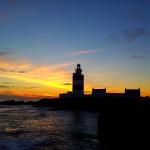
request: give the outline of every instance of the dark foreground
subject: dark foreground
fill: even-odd
[[[109,107],[105,109],[101,110],[98,119],[98,135],[101,141],[102,141],[103,147],[104,150],[135,150],[137,149],[146,150],[150,149],[150,139],[149,134],[150,136],[150,120],[149,122],[150,114],[150,102],[147,98],[147,100],[140,100],[136,99],[134,100],[121,102],[117,102],[112,104],[110,103]]]
[[[66,99],[58,100],[58,102],[53,102],[52,100],[51,105],[48,101],[44,100],[42,100],[36,105],[39,106],[50,105],[57,109],[76,110],[80,110],[97,111],[99,112],[97,128],[98,128],[98,136],[102,144],[102,149],[105,150],[133,150],[137,149],[148,150],[150,149],[150,120],[149,122],[150,116],[150,99],[145,97],[146,98],[116,98],[118,97],[110,98],[106,98],[102,97],[104,98],[82,98],[70,99]]]
[[[97,135],[98,139],[100,140],[102,145],[101,149],[104,150],[133,150],[137,149],[148,150],[150,149],[150,120],[149,122],[150,114],[150,98],[143,97],[139,98],[126,98],[112,97],[110,98],[103,97],[99,98],[79,98],[71,99],[73,98],[65,99],[43,99],[33,104],[36,107],[51,107],[55,110],[82,110],[98,112],[99,114],[97,120],[98,118],[97,127],[98,132]]]

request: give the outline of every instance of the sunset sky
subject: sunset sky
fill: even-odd
[[[80,63],[85,77],[85,93],[90,94],[93,88],[106,88],[106,92],[111,92],[124,93],[125,88],[141,88],[141,96],[150,96],[150,0],[0,0],[0,100],[7,100],[11,99],[22,100],[37,100],[46,97],[58,97],[60,93],[65,93],[68,91],[72,91],[72,73],[73,73],[77,63]]]

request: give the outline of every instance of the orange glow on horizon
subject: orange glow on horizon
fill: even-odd
[[[59,97],[59,94],[64,93],[68,91],[72,91],[72,74],[74,70],[70,70],[65,67],[67,67],[72,65],[73,64],[77,64],[74,62],[70,62],[62,64],[50,65],[42,65],[36,66],[30,63],[28,59],[23,58],[9,59],[1,58],[0,63],[1,67],[0,74],[1,79],[0,82],[5,84],[1,84],[0,93],[6,95],[10,95],[33,98],[50,97]],[[118,73],[119,72],[97,71],[98,69],[99,68],[88,68],[85,76],[84,87],[84,93],[87,94],[91,94],[92,92],[92,88],[105,88],[106,86],[106,92],[109,93],[124,93],[125,86],[131,86],[131,85],[127,84],[130,82],[130,78],[126,79],[123,80]],[[150,96],[150,91],[147,89],[150,89],[149,85],[146,81],[147,85],[142,84],[144,85],[141,86],[146,88],[141,88],[141,96]],[[132,87],[136,87],[137,83],[138,82],[132,82]],[[113,77],[111,76],[116,77],[117,81],[115,80],[111,82],[112,78]],[[83,70],[83,74],[85,74],[85,70]],[[94,74],[93,69],[96,71]],[[110,66],[105,66],[108,67],[112,67]]]

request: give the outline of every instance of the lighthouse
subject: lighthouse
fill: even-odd
[[[72,91],[74,96],[83,96],[84,94],[84,74],[83,76],[81,66],[78,62],[77,67],[75,70],[75,73],[73,73],[73,78]]]

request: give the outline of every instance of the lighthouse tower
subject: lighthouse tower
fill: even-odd
[[[75,70],[75,73],[73,73],[73,81],[72,90],[74,95],[77,96],[83,96],[84,94],[84,74],[83,76],[81,66],[78,62],[77,67]]]

